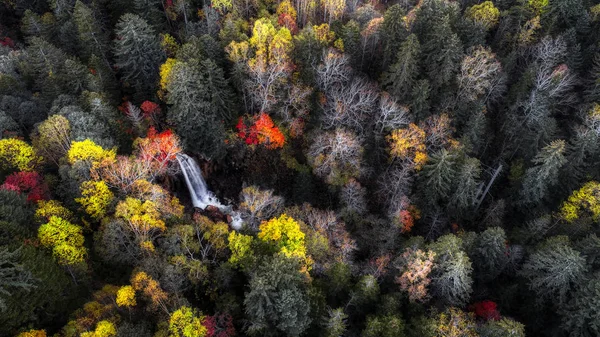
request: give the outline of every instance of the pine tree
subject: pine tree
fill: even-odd
[[[427,163],[419,173],[420,183],[423,192],[427,197],[427,202],[434,203],[449,196],[455,181],[457,170],[457,157],[455,153],[450,152],[445,149],[439,150],[439,152],[432,154]]]
[[[299,271],[299,263],[282,255],[275,255],[274,257],[265,261],[261,264],[250,274],[249,290],[245,296],[244,304],[246,315],[248,316],[250,325],[248,329],[248,333],[260,333],[268,335],[274,335],[278,332],[291,336],[300,336],[308,327],[311,321],[309,316],[310,308],[303,278]]]
[[[565,151],[565,142],[562,140],[556,140],[543,148],[533,160],[534,166],[527,170],[523,179],[523,185],[521,191],[522,202],[526,204],[535,204],[546,198],[550,187],[558,183],[559,171],[562,166],[566,164]]]
[[[139,95],[151,95],[154,90],[157,79],[159,66],[165,57],[154,29],[144,20],[138,16],[133,14],[124,14],[119,20],[115,29],[114,51],[116,59],[116,64],[122,75],[123,80],[130,83],[136,90]]]
[[[462,250],[463,241],[452,233],[441,237],[435,242],[428,247],[435,253],[435,265],[432,274],[432,279],[431,286],[433,293],[449,305],[458,306],[466,304],[469,300],[472,290],[472,265],[470,260],[466,253]]]
[[[563,330],[571,336],[583,336],[588,337],[600,335],[600,313],[597,309],[600,304],[600,280],[599,275],[595,274],[588,281],[580,285],[578,289],[574,292],[572,298],[561,308],[560,312]]]
[[[92,55],[96,55],[102,58],[104,62],[108,63],[106,52],[109,44],[106,34],[102,31],[102,27],[96,18],[93,10],[80,1],[76,1],[73,13],[73,19],[77,28],[79,41],[79,45],[83,58],[89,60]]]
[[[402,59],[397,56],[403,42],[407,37],[408,33],[404,19],[406,14],[403,8],[398,3],[388,8],[384,14],[383,21],[381,28],[381,39],[384,44],[382,60],[382,69],[386,70],[392,64]]]
[[[390,66],[389,71],[383,74],[382,83],[390,93],[400,100],[404,100],[411,95],[411,89],[415,86],[415,82],[419,72],[420,48],[420,44],[415,34],[410,34],[400,46],[398,53],[396,57],[397,63]]]
[[[559,303],[563,303],[567,300],[567,296],[574,287],[582,281],[586,270],[586,262],[584,257],[577,251],[573,249],[567,236],[554,236],[546,240],[538,246],[524,264],[519,274],[527,279],[531,290],[533,290],[541,299],[557,299]]]
[[[35,281],[36,281],[28,270],[24,269],[22,265],[18,263],[20,254],[20,250],[9,251],[8,248],[0,247],[0,312],[6,310],[7,306],[4,297],[11,296],[11,291],[14,289],[20,289],[29,290],[35,286]]]
[[[475,267],[478,276],[482,277],[485,280],[491,280],[498,276],[504,269],[508,261],[508,251],[506,234],[502,228],[498,227],[491,227],[480,233],[476,241],[474,252],[474,257]]]
[[[224,147],[224,123],[228,122],[232,116],[233,111],[232,92],[224,78],[223,71],[210,60],[204,60],[199,67],[194,67],[184,62],[177,62],[169,75],[167,83],[168,98],[167,102],[171,105],[168,117],[175,125],[178,133],[181,137],[185,147],[191,150],[202,152],[209,157],[215,158],[223,155]],[[204,131],[198,132],[198,127]]]

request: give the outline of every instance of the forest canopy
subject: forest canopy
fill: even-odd
[[[0,336],[34,337],[230,337],[234,336],[415,337],[600,336],[600,3],[591,0],[0,0]]]

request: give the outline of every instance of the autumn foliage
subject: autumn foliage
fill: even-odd
[[[3,185],[0,186],[1,189],[12,190],[21,193],[27,194],[27,200],[31,202],[36,202],[43,199],[47,199],[49,193],[47,184],[44,181],[42,176],[36,172],[15,172],[7,177]]]
[[[497,309],[497,305],[494,301],[486,300],[485,301],[477,302],[470,306],[470,309],[474,312],[477,317],[487,320],[493,319],[494,320],[499,320],[501,317],[499,312]]]
[[[218,314],[210,316],[205,317],[203,324],[207,330],[206,337],[231,337],[237,334],[233,323],[233,319],[231,315],[225,313],[223,314]]]
[[[238,131],[238,137],[244,140],[247,145],[256,145],[260,144],[265,146],[270,149],[282,148],[285,142],[285,137],[276,125],[275,126],[270,116],[265,113],[262,113],[257,116],[255,116],[251,119],[252,125],[248,126],[241,116],[236,127]]]

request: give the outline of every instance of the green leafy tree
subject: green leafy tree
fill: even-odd
[[[343,308],[336,308],[338,309],[329,310],[328,315],[324,324],[325,332],[325,337],[339,337],[343,336],[347,328],[347,321],[348,315],[344,313]]]
[[[525,337],[525,326],[522,324],[514,320],[509,318],[504,317],[499,320],[489,320],[478,328],[479,335],[482,337]]]
[[[393,315],[386,315],[384,316],[368,316],[366,322],[366,326],[361,335],[363,337],[389,337],[402,336],[404,335],[405,325],[404,321],[400,317]]]

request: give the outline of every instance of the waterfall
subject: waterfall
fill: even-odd
[[[242,225],[241,217],[239,213],[232,210],[232,206],[228,206],[221,204],[211,191],[207,187],[206,183],[202,175],[200,168],[194,159],[185,154],[181,153],[177,155],[177,159],[182,171],[189,191],[191,196],[193,206],[203,210],[208,206],[212,206],[216,207],[225,214],[231,215],[232,219],[231,226],[235,229],[240,229]]]

